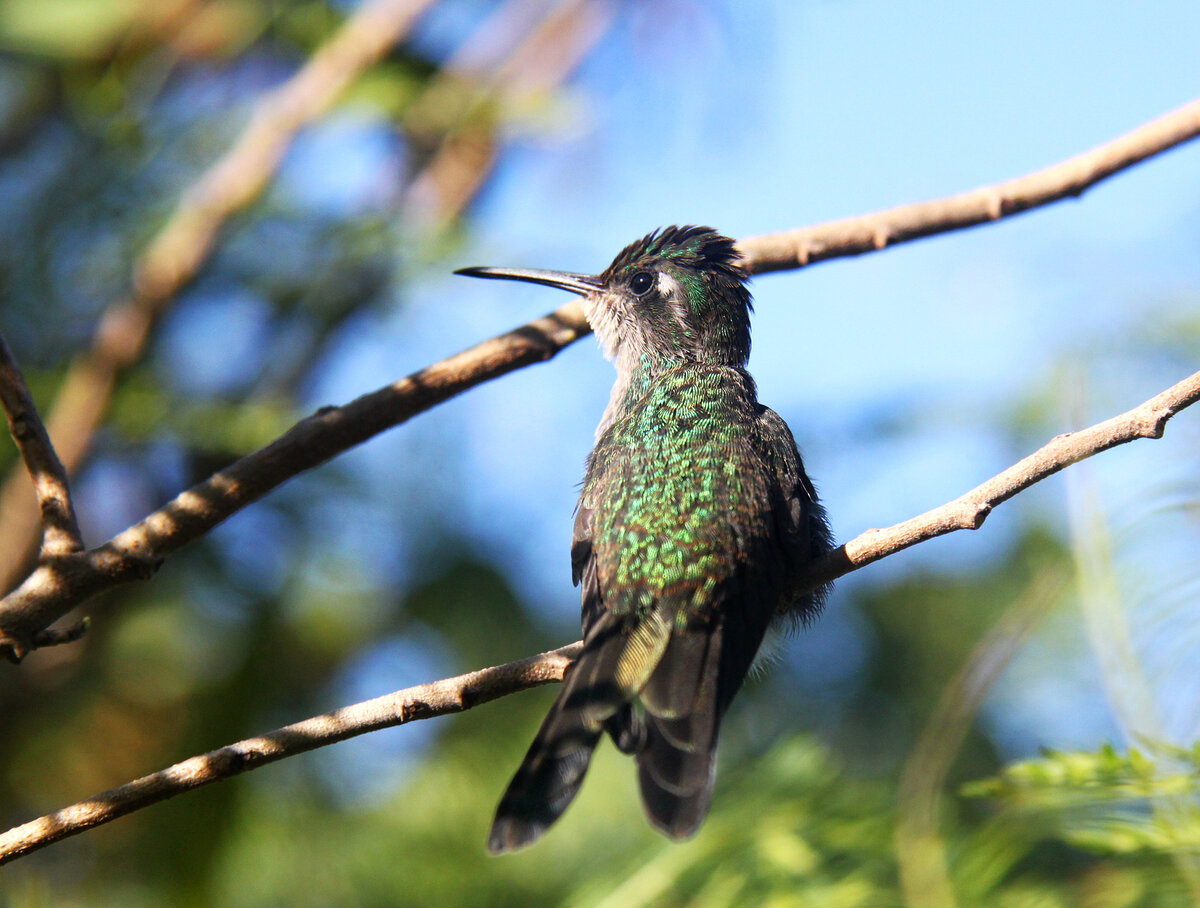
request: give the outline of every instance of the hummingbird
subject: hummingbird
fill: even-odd
[[[714,787],[719,726],[772,624],[805,623],[818,613],[827,588],[796,593],[800,573],[831,546],[826,518],[789,428],[780,416],[760,402],[749,371],[751,298],[735,242],[708,227],[671,225],[628,245],[599,276],[533,269],[472,267],[455,272],[474,277],[518,280],[556,287],[582,296],[583,312],[618,374],[589,456],[575,517],[571,551],[573,582],[581,587],[583,650],[568,670],[562,688],[499,804],[487,847],[496,854],[534,843],[562,814],[580,789],[593,752],[604,733],[637,762],[641,798],[650,824],[674,840],[689,838],[699,829],[709,809]]]

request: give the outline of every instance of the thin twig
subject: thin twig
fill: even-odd
[[[575,643],[536,656],[407,689],[335,710],[189,759],[11,829],[0,835],[0,865],[53,843],[165,799],[313,749],[373,731],[415,721],[460,712],[514,692],[561,680],[582,644]]]
[[[84,616],[77,621],[67,626],[50,628],[39,632],[34,638],[34,645],[37,649],[62,645],[74,642],[82,638],[90,628],[91,620],[89,616]]]
[[[84,548],[72,501],[67,474],[55,450],[13,355],[4,337],[0,334],[0,399],[6,414],[10,431],[32,481],[41,516],[42,536],[40,555],[44,558],[78,552]]]
[[[588,328],[581,313],[576,323],[550,316],[478,345],[340,407],[325,407],[297,424],[270,445],[243,458],[189,490],[98,548],[39,566],[19,587],[0,601],[0,653],[18,661],[31,649],[33,636],[83,600],[126,581],[149,578],[167,556],[287,480],[469,388],[483,380],[550,357]]]
[[[258,101],[243,132],[231,148],[185,192],[175,210],[133,266],[133,294],[110,304],[102,315],[90,348],[70,365],[46,421],[68,476],[78,468],[106,411],[119,375],[141,357],[155,322],[182,287],[193,278],[212,252],[218,233],[230,216],[252,202],[271,178],[296,134],[328,109],[342,92],[391,48],[434,0],[371,0],[360,7],[327,42],[321,45],[294,76]],[[0,559],[0,590],[13,586],[36,535],[37,513],[18,477],[9,476],[0,492],[0,532],[8,557]]]
[[[1077,197],[1106,178],[1200,135],[1200,100],[1195,100],[1122,136],[1061,163],[1009,181],[952,196],[791,231],[747,238],[738,242],[753,272],[760,273],[798,268],[824,260],[867,253],[936,234],[991,222],[1070,197]]]
[[[870,529],[835,550],[815,565],[804,579],[805,586],[809,588],[836,578],[908,547],[957,530],[979,528],[995,507],[1043,479],[1082,459],[1140,438],[1162,438],[1168,419],[1200,399],[1200,371],[1134,408],[1084,430],[1060,435],[1012,466],[953,501],[911,519],[884,529]]]
[[[271,734],[205,754],[10,830],[0,837],[0,863],[178,793],[298,753],[381,727],[460,710],[539,684],[560,680],[579,642],[547,654],[403,691],[292,725]],[[1082,431],[1058,436],[1024,460],[952,502],[886,530],[870,530],[841,547],[809,570],[803,585],[816,586],[929,538],[959,529],[977,529],[993,507],[1071,463],[1138,438],[1160,438],[1168,419],[1200,398],[1200,372],[1133,409]],[[195,525],[166,512],[185,505],[178,500],[109,543],[101,559],[97,550],[79,555],[80,572],[92,571],[94,591],[116,583],[102,574],[103,560],[121,561],[120,549],[141,548],[143,559],[155,551],[155,532],[176,534],[170,544],[179,546],[178,533],[195,532]],[[43,585],[59,584],[49,601],[67,585],[80,590],[87,585],[67,578],[42,580]],[[180,497],[201,496],[194,490]]]

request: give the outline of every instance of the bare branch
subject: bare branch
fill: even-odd
[[[534,657],[407,689],[339,709],[189,759],[14,828],[0,835],[0,865],[43,847],[162,800],[307,751],[371,731],[458,712],[515,692],[560,680],[581,647],[579,642]]]
[[[0,603],[0,652],[16,662],[33,647],[34,636],[88,597],[127,581],[151,576],[162,559],[288,479],[472,387],[526,365],[551,359],[558,351],[590,332],[580,306],[573,302],[533,322],[480,344],[343,406],[326,408],[297,424],[281,438],[178,496],[175,500],[97,549],[59,559],[52,565],[42,565]],[[844,545],[821,562],[809,578],[814,586],[921,540],[983,522],[989,509],[1019,491],[1022,471],[1046,467],[1030,484],[1073,461],[1031,464],[1028,457],[1014,468],[1020,475],[1003,474],[958,501],[888,530],[874,530]],[[1076,164],[1071,161],[1023,179],[1043,188],[1055,173],[1071,193],[1200,133],[1199,100],[1139,130],[1073,160],[1104,161],[1104,167],[1092,173],[1090,183],[1080,184]],[[756,251],[768,238],[744,241],[749,268],[756,271],[784,267]],[[1079,442],[1065,446],[1076,459],[1143,435],[1114,438],[1092,451]],[[1060,198],[1064,194],[1022,192],[1026,207]],[[847,247],[824,256],[857,254],[863,249]],[[811,231],[836,233],[837,221]],[[1194,401],[1194,395],[1177,404],[1176,411]],[[1005,183],[1009,193],[1022,179]],[[956,229],[964,224],[951,223],[944,229]],[[798,257],[789,267],[801,267]],[[929,202],[912,208],[923,211]]]
[[[87,615],[77,621],[64,627],[51,628],[38,632],[35,636],[33,642],[35,648],[43,648],[67,644],[82,638],[90,628],[91,620]]]
[[[1200,371],[1134,408],[1084,430],[1058,436],[1014,465],[951,502],[886,529],[870,529],[832,552],[818,563],[804,580],[805,588],[812,588],[916,544],[958,530],[979,528],[994,508],[1032,485],[1072,464],[1106,450],[1140,438],[1162,438],[1168,419],[1200,399]]]
[[[293,77],[257,102],[248,124],[233,146],[185,192],[175,210],[133,266],[133,295],[112,302],[102,315],[90,348],[70,365],[46,421],[68,475],[78,468],[104,415],[120,373],[139,359],[155,322],[181,288],[191,280],[210,255],[218,233],[229,217],[252,201],[272,177],[296,134],[328,109],[353,81],[382,57],[434,0],[371,0],[360,7]],[[0,589],[11,588],[37,532],[37,514],[18,477],[10,476],[0,491],[0,535],[12,553],[0,565]]]
[[[72,502],[66,470],[58,457],[13,355],[4,338],[0,334],[0,399],[7,417],[10,431],[31,478],[41,514],[42,538],[40,553],[43,558],[72,553],[84,549]]]
[[[149,578],[165,557],[290,478],[485,380],[550,357],[588,329],[581,312],[575,322],[551,315],[481,344],[341,406],[324,408],[297,424],[279,439],[177,496],[174,500],[98,548],[40,565],[21,585],[0,601],[0,652],[17,661],[33,648],[33,637],[85,599],[126,581]]]
[[[1013,180],[949,197],[790,231],[743,239],[738,242],[753,273],[760,273],[798,268],[828,259],[871,252],[924,237],[995,221],[1069,197],[1077,197],[1104,179],[1200,135],[1200,100],[1196,100],[1109,142],[1066,161]]]

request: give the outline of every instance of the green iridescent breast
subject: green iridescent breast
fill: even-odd
[[[579,505],[593,512],[592,544],[604,606],[618,614],[642,615],[662,604],[680,621],[705,616],[725,598],[729,587],[767,555],[773,525],[771,471],[753,437],[757,404],[751,379],[740,369],[686,365],[669,370],[641,386],[645,391],[606,429],[591,457]]]

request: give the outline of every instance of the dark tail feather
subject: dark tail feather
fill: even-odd
[[[718,697],[724,630],[720,625],[710,631],[674,635],[641,697],[645,708],[646,744],[638,756],[640,786],[644,806],[652,824],[671,838],[680,839],[693,835],[704,820],[710,806],[715,777],[717,736],[721,715]]]
[[[639,756],[639,779],[643,803],[648,817],[654,826],[673,839],[685,839],[696,833],[705,818],[710,806],[715,779],[717,731],[707,720],[716,714],[711,710],[704,710],[706,714],[681,720],[648,719],[648,744]]]
[[[620,731],[616,718],[627,709],[627,696],[615,684],[616,664],[623,650],[623,642],[615,625],[598,626],[569,672],[561,691],[500,802],[488,842],[489,851],[498,853],[516,850],[534,842],[561,816],[580,788],[594,750],[607,724],[618,738]]]
[[[592,753],[605,730],[622,751],[637,754],[643,803],[652,825],[675,839],[694,835],[708,813],[714,784],[718,731],[722,716],[741,685],[758,648],[769,616],[750,622],[743,613],[737,621],[718,620],[710,629],[672,630],[669,622],[642,622],[633,633],[624,633],[612,616],[601,617],[591,629],[582,652],[499,805],[488,843],[492,852],[514,851],[535,841],[560,817],[580,789]],[[644,714],[635,713],[630,701],[638,698]]]
[[[720,620],[711,630],[675,634],[641,696],[645,707],[646,743],[638,757],[640,786],[644,805],[652,824],[675,840],[689,837],[697,831],[708,813],[714,787],[719,726],[726,710],[742,684],[762,640],[769,616],[741,615],[737,621]]]
[[[618,751],[628,755],[635,755],[644,748],[647,738],[646,724],[641,714],[634,707],[633,703],[624,703],[605,723],[605,727]]]

